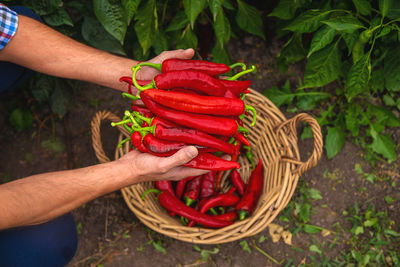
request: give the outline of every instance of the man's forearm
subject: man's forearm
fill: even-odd
[[[37,21],[20,15],[18,27],[16,34],[0,53],[0,60],[8,61],[34,70],[40,72],[59,77],[81,80],[120,90],[126,90],[126,85],[119,82],[120,76],[128,76],[132,74],[131,69],[138,62],[130,59],[113,55],[107,52],[90,47],[65,36]]]
[[[0,229],[4,229],[17,226],[40,223],[51,219],[70,211],[91,200],[102,195],[106,194],[133,183],[137,182],[123,164],[115,160],[114,162],[73,170],[46,173],[32,176],[1,185],[0,186]]]

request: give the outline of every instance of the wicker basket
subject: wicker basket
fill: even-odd
[[[183,226],[178,218],[174,218],[167,214],[166,210],[159,205],[154,194],[149,194],[144,200],[140,197],[143,192],[153,187],[152,182],[141,183],[121,189],[125,202],[133,212],[145,225],[158,232],[182,241],[201,244],[216,244],[229,242],[255,235],[267,227],[288,203],[295,190],[299,176],[307,170],[316,165],[322,153],[323,145],[321,131],[317,122],[310,115],[302,113],[290,119],[286,119],[276,106],[260,93],[252,90],[244,102],[253,106],[257,111],[257,123],[251,130],[248,138],[251,144],[256,162],[261,157],[265,166],[263,192],[256,209],[250,217],[242,221],[237,221],[232,225],[219,229],[212,229],[197,227],[189,227]],[[92,136],[93,146],[97,157],[101,163],[111,161],[105,154],[101,144],[100,127],[101,121],[107,119],[114,122],[121,121],[118,117],[107,111],[99,111],[92,120]],[[314,149],[309,159],[305,162],[300,161],[296,125],[304,121],[310,125],[314,139]],[[250,175],[250,163],[243,157],[238,157],[241,167],[239,171],[246,183]],[[115,152],[115,160],[129,151],[131,145],[127,142],[123,148],[117,148]],[[225,172],[223,180],[224,190],[228,190],[229,184],[226,178],[230,172]],[[123,127],[118,127],[121,132],[118,143],[128,134]],[[250,117],[244,121],[246,127],[250,129]]]

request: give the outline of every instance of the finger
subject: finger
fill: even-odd
[[[159,163],[162,170],[167,172],[168,171],[173,168],[176,167],[180,166],[188,162],[194,158],[198,155],[198,151],[196,147],[192,146],[188,146],[181,149],[173,155],[169,157],[162,158]]]
[[[197,176],[205,174],[209,172],[209,170],[197,169],[186,167],[176,167],[170,174],[169,172],[169,177],[168,179],[176,181],[180,180],[184,178],[193,176]]]
[[[167,59],[173,58],[182,59],[189,59],[193,57],[194,55],[194,50],[191,48],[184,50],[182,49],[167,51],[162,52],[159,56],[155,57],[152,61],[162,62]]]

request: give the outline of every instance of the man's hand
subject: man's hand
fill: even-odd
[[[190,48],[185,50],[181,49],[168,51],[165,51],[160,54],[147,62],[158,64],[162,63],[165,60],[173,58],[180,59],[191,59],[194,55],[194,50]],[[136,79],[140,80],[152,80],[156,75],[160,73],[157,69],[150,67],[143,67],[142,69],[138,71]]]
[[[186,177],[199,175],[209,172],[206,170],[195,169],[182,166],[184,164],[188,162],[198,155],[198,150],[192,146],[188,146],[181,149],[173,155],[168,157],[159,157],[146,153],[142,153],[136,150],[129,152],[117,161],[127,167],[127,171],[131,172],[132,181],[127,181],[127,183],[160,180],[179,180]]]

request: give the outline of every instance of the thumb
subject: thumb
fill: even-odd
[[[187,163],[198,155],[198,151],[196,147],[192,146],[188,146],[181,149],[171,156],[163,158],[161,159],[165,162],[160,162],[160,163],[163,167],[163,169],[172,169],[172,168],[180,166]]]
[[[191,48],[184,50],[182,49],[167,51],[162,52],[162,53],[150,61],[153,61],[162,62],[167,59],[175,58],[180,59],[191,59],[194,55],[194,50]]]

